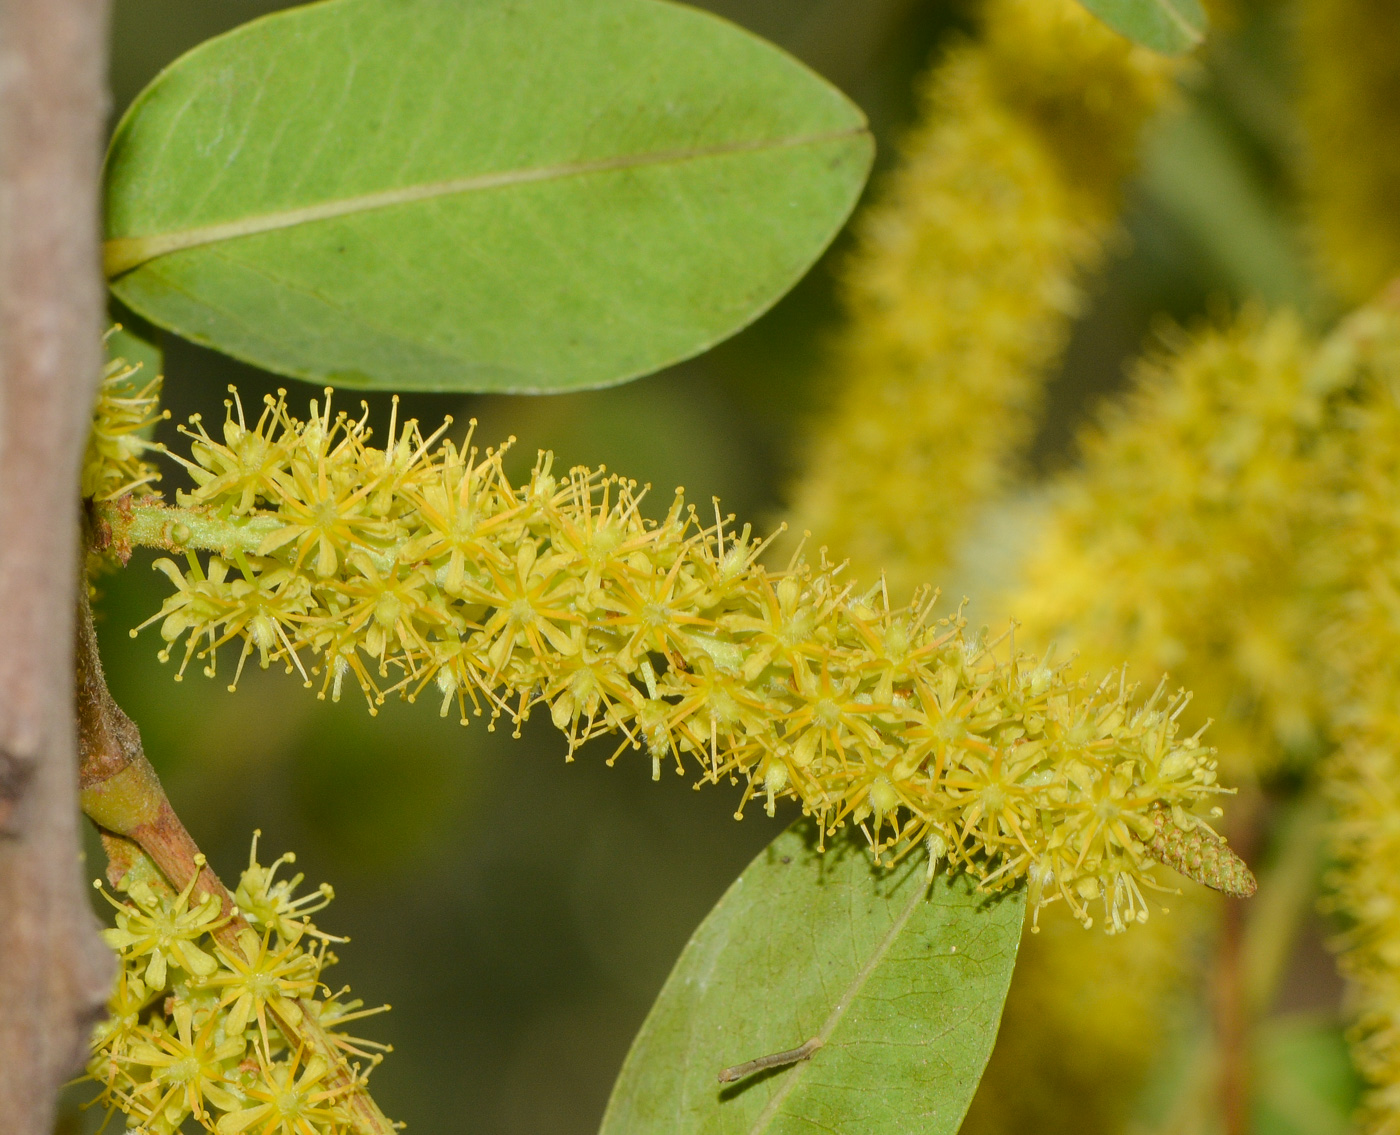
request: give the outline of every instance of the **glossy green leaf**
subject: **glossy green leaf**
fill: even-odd
[[[1082,5],[1125,37],[1163,54],[1176,55],[1191,51],[1203,41],[1207,27],[1207,18],[1199,0],[1081,0]]]
[[[995,897],[978,893],[965,875],[926,882],[926,860],[914,855],[892,871],[873,867],[864,844],[845,838],[818,853],[812,824],[802,820],[779,837],[736,880],[687,945],[632,1046],[608,1106],[601,1135],[770,1135],[840,1131],[868,1135],[950,1135],[957,1131],[990,1055],[1018,948],[1024,910],[1023,891]],[[824,1042],[808,1060],[758,1073],[725,1088],[716,1078],[723,1068],[800,1046],[814,1037]]]
[[[848,216],[867,175],[873,148],[862,112],[841,93],[781,51],[713,15],[658,0],[329,0],[258,20],[201,46],[172,65],[138,98],[117,129],[107,163],[107,266],[117,296],[154,322],[237,357],[295,377],[359,387],[542,392],[619,383],[702,351],[759,316],[808,269]]]

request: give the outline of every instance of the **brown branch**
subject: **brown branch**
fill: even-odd
[[[138,729],[114,701],[105,682],[89,605],[84,594],[79,606],[76,641],[77,715],[79,726],[81,802],[83,810],[100,828],[117,877],[129,868],[133,846],[144,852],[176,890],[181,890],[197,877],[192,893],[216,895],[229,920],[213,933],[227,951],[243,956],[237,933],[248,925],[237,912],[232,895],[209,866],[175,812],[143,750]],[[301,998],[288,1004],[270,1006],[284,1035],[324,1058],[331,1070],[326,1079],[327,1087],[349,1087],[346,1099],[355,1135],[389,1135],[396,1130],[361,1084],[335,1044],[317,1022],[309,1001]]]
[[[72,630],[74,582],[78,579],[79,468],[100,368],[104,293],[100,271],[98,186],[107,101],[105,90],[108,0],[0,0],[0,1121],[6,1135],[47,1135],[52,1129],[56,1090],[81,1059],[87,1035],[107,995],[112,969],[110,953],[101,945],[80,871],[73,718]]]
[[[1250,976],[1243,965],[1246,930],[1245,908],[1239,903],[1227,903],[1224,910],[1215,968],[1215,1024],[1220,1056],[1219,1097],[1224,1135],[1248,1135],[1252,1130],[1252,1042],[1255,1008],[1251,1003]],[[1231,813],[1231,841],[1243,857],[1254,858],[1260,841],[1263,803],[1256,787],[1247,784]]]

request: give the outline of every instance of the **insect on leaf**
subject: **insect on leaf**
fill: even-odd
[[[1024,892],[984,895],[963,875],[927,882],[926,859],[914,855],[892,870],[875,867],[860,837],[838,839],[820,854],[811,822],[800,821],[777,838],[737,879],[689,941],[633,1044],[608,1105],[601,1135],[665,1132],[669,1135],[768,1135],[820,1131],[859,1132],[863,1135],[954,1135],[990,1056],[1017,953],[1024,910]],[[720,1084],[721,1069],[810,1043],[811,1057]]]
[[[864,184],[874,149],[862,112],[836,89],[783,52],[713,15],[657,0],[329,0],[257,20],[190,51],[155,80],[132,105],[115,133],[106,170],[107,268],[115,294],[153,322],[239,358],[296,377],[354,387],[545,392],[618,383],[699,353],[758,317],[804,274],[842,225]]]

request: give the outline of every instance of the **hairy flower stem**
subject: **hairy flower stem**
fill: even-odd
[[[199,848],[174,811],[156,773],[145,756],[137,727],[113,700],[105,681],[86,592],[80,594],[75,662],[82,809],[102,831],[113,874],[120,879],[144,853],[176,891],[182,891],[194,878],[193,896],[215,895],[226,920],[212,934],[227,951],[244,957],[238,934],[249,926],[236,909],[231,893],[209,866]],[[304,999],[280,998],[268,1004],[280,1029],[291,1043],[323,1058],[331,1069],[325,1081],[327,1088],[349,1088],[347,1099],[354,1135],[389,1135],[397,1130],[363,1087]]]
[[[94,548],[126,561],[135,547],[159,549],[176,554],[194,551],[255,555],[264,539],[285,525],[275,514],[226,518],[213,509],[173,507],[154,500],[138,500],[126,497],[113,502],[93,502]],[[368,557],[381,570],[393,565],[396,548]]]

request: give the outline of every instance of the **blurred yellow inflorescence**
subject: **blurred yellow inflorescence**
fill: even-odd
[[[1306,186],[1309,194],[1310,221],[1322,269],[1346,301],[1366,302],[1400,270],[1400,213],[1395,204],[1400,187],[1400,147],[1394,143],[1400,131],[1400,68],[1395,65],[1400,35],[1400,7],[1391,0],[1301,0],[1296,15],[1302,83],[1299,105],[1307,140]]]
[[[197,656],[212,677],[219,646],[241,641],[240,660],[281,661],[335,699],[349,677],[375,708],[388,694],[434,693],[443,707],[522,720],[542,702],[573,749],[595,734],[621,733],[619,749],[646,747],[658,777],[663,761],[691,758],[708,781],[745,778],[743,800],[793,797],[830,832],[848,821],[863,825],[878,854],[901,855],[923,843],[994,887],[1029,879],[1033,907],[1063,898],[1086,925],[1096,900],[1110,932],[1147,917],[1144,895],[1160,822],[1215,840],[1196,811],[1219,794],[1213,751],[1177,731],[1184,695],[1138,700],[1117,674],[1094,686],[966,631],[959,617],[933,618],[927,593],[905,608],[889,604],[882,584],[860,591],[838,569],[795,559],[785,572],[758,563],[763,544],[719,515],[707,526],[678,496],[660,523],[644,519],[634,484],[580,467],[556,477],[546,453],[521,487],[507,481],[499,449],[483,452],[391,423],[384,449],[372,447],[367,422],[331,412],[329,397],[303,423],[271,396],[252,426],[233,401],[219,441],[197,424],[187,464],[197,487],[177,495],[178,508],[124,499],[98,510],[101,540],[120,555],[139,542],[180,549],[186,562],[156,562],[176,587],[158,615],[168,655],[184,640],[182,671]],[[1233,885],[1227,857],[1199,863],[1196,877],[1213,886]]]
[[[1197,723],[1212,719],[1232,777],[1245,777],[1318,755],[1326,731],[1327,689],[1315,657],[1316,638],[1335,572],[1325,559],[1329,547],[1317,538],[1328,524],[1318,472],[1330,440],[1325,428],[1331,381],[1315,362],[1316,347],[1294,317],[1247,314],[1229,327],[1176,338],[1139,370],[1132,394],[1109,409],[1099,430],[1085,440],[1083,462],[1052,489],[1049,525],[1025,563],[1023,585],[1002,601],[1022,621],[1025,640],[1041,648],[1053,642],[1079,652],[1090,667],[1126,660],[1137,673],[1172,673],[1200,693],[1190,712]]]
[[[1131,934],[1112,937],[1082,934],[1058,909],[1045,912],[1041,933],[1023,939],[991,1061],[958,1135],[1005,1135],[1009,1132],[1034,1132],[1038,1135],[1118,1135],[1127,1130],[1149,1073],[1169,1045],[1173,1014],[1199,963],[1202,903],[1181,895],[1171,902],[1169,916],[1156,918]]]
[[[1370,1083],[1364,1130],[1378,1134],[1400,1131],[1400,900],[1393,867],[1400,854],[1393,818],[1400,813],[1400,613],[1400,404],[1400,313],[1391,300],[1357,312],[1319,345],[1307,339],[1290,316],[1246,317],[1233,327],[1182,341],[1176,354],[1145,367],[1133,396],[1106,418],[1102,434],[1091,440],[1084,467],[1063,479],[1045,541],[1030,562],[1027,587],[1007,600],[1028,616],[1023,632],[1033,643],[1059,637],[1081,647],[1090,660],[1127,657],[1136,665],[1170,665],[1204,691],[1235,690],[1235,698],[1207,707],[1221,721],[1230,746],[1265,776],[1285,765],[1306,769],[1333,744],[1337,750],[1321,764],[1322,781],[1336,808],[1329,903],[1348,925],[1337,942],[1358,1013],[1353,1035],[1358,1065]],[[1243,763],[1231,775],[1250,775]]]
[[[237,951],[214,937],[228,922],[215,895],[192,900],[193,883],[177,895],[148,861],[139,859],[120,881],[121,899],[103,892],[116,909],[116,925],[102,934],[122,962],[108,1020],[97,1029],[86,1073],[103,1088],[96,1102],[126,1114],[128,1127],[144,1135],[176,1135],[192,1117],[204,1130],[226,1135],[248,1132],[306,1135],[347,1135],[352,1125],[346,1102],[382,1058],[383,1046],[344,1034],[344,1026],[381,1009],[364,1010],[344,989],[334,994],[320,982],[325,969],[336,961],[328,946],[337,940],[316,930],[308,917],[331,901],[328,885],[299,899],[293,896],[303,877],[275,880],[277,869],[295,858],[288,854],[266,868],[256,862],[257,839],[235,896],[236,909],[248,925],[237,932]],[[282,1021],[299,1021],[311,1012],[346,1060],[355,1060],[350,1078],[331,1076],[332,1065],[284,1033]]]
[[[809,531],[864,579],[884,572],[898,600],[943,569],[979,506],[1005,484],[1034,426],[1046,370],[1065,344],[1070,318],[1080,306],[1079,274],[1099,263],[1112,228],[1121,183],[1133,164],[1139,131],[1168,93],[1174,65],[1111,32],[1072,0],[989,0],[981,39],[956,47],[928,78],[921,123],[903,145],[904,157],[878,205],[860,222],[860,245],[846,275],[849,324],[836,348],[836,403],[817,427],[791,511],[793,531]]]
[[[1038,649],[1076,650],[1092,669],[1110,657],[1145,675],[1172,671],[1202,693],[1185,712],[1195,726],[1216,718],[1230,777],[1245,779],[1317,753],[1326,726],[1326,686],[1314,655],[1328,591],[1313,577],[1328,521],[1319,511],[1319,468],[1331,381],[1320,368],[1315,345],[1292,317],[1249,314],[1228,328],[1172,337],[1139,372],[1132,393],[1111,408],[1085,443],[1082,462],[1062,476],[1049,492],[1047,517],[1023,565],[1021,584],[998,603],[1024,620],[1017,634]],[[1169,1035],[1173,1005],[1186,991],[1209,913],[1199,896],[1185,896],[1144,934],[1084,949],[1062,931],[1025,943],[1006,1008],[1007,1044],[999,1044],[967,1123],[969,1135],[1015,1129],[1084,1133],[1120,1131]]]
[[[1339,335],[1352,382],[1338,415],[1339,457],[1330,465],[1330,497],[1338,503],[1328,543],[1346,558],[1345,584],[1331,628],[1320,640],[1338,682],[1333,692],[1340,746],[1325,765],[1326,781],[1335,811],[1329,904],[1343,916],[1345,929],[1338,941],[1341,967],[1351,983],[1356,1020],[1351,1036],[1356,1063],[1371,1087],[1362,1114],[1362,1128],[1372,1135],[1391,1135],[1400,1130],[1400,875],[1395,868],[1400,859],[1400,558],[1400,308],[1383,306],[1355,315]]]

